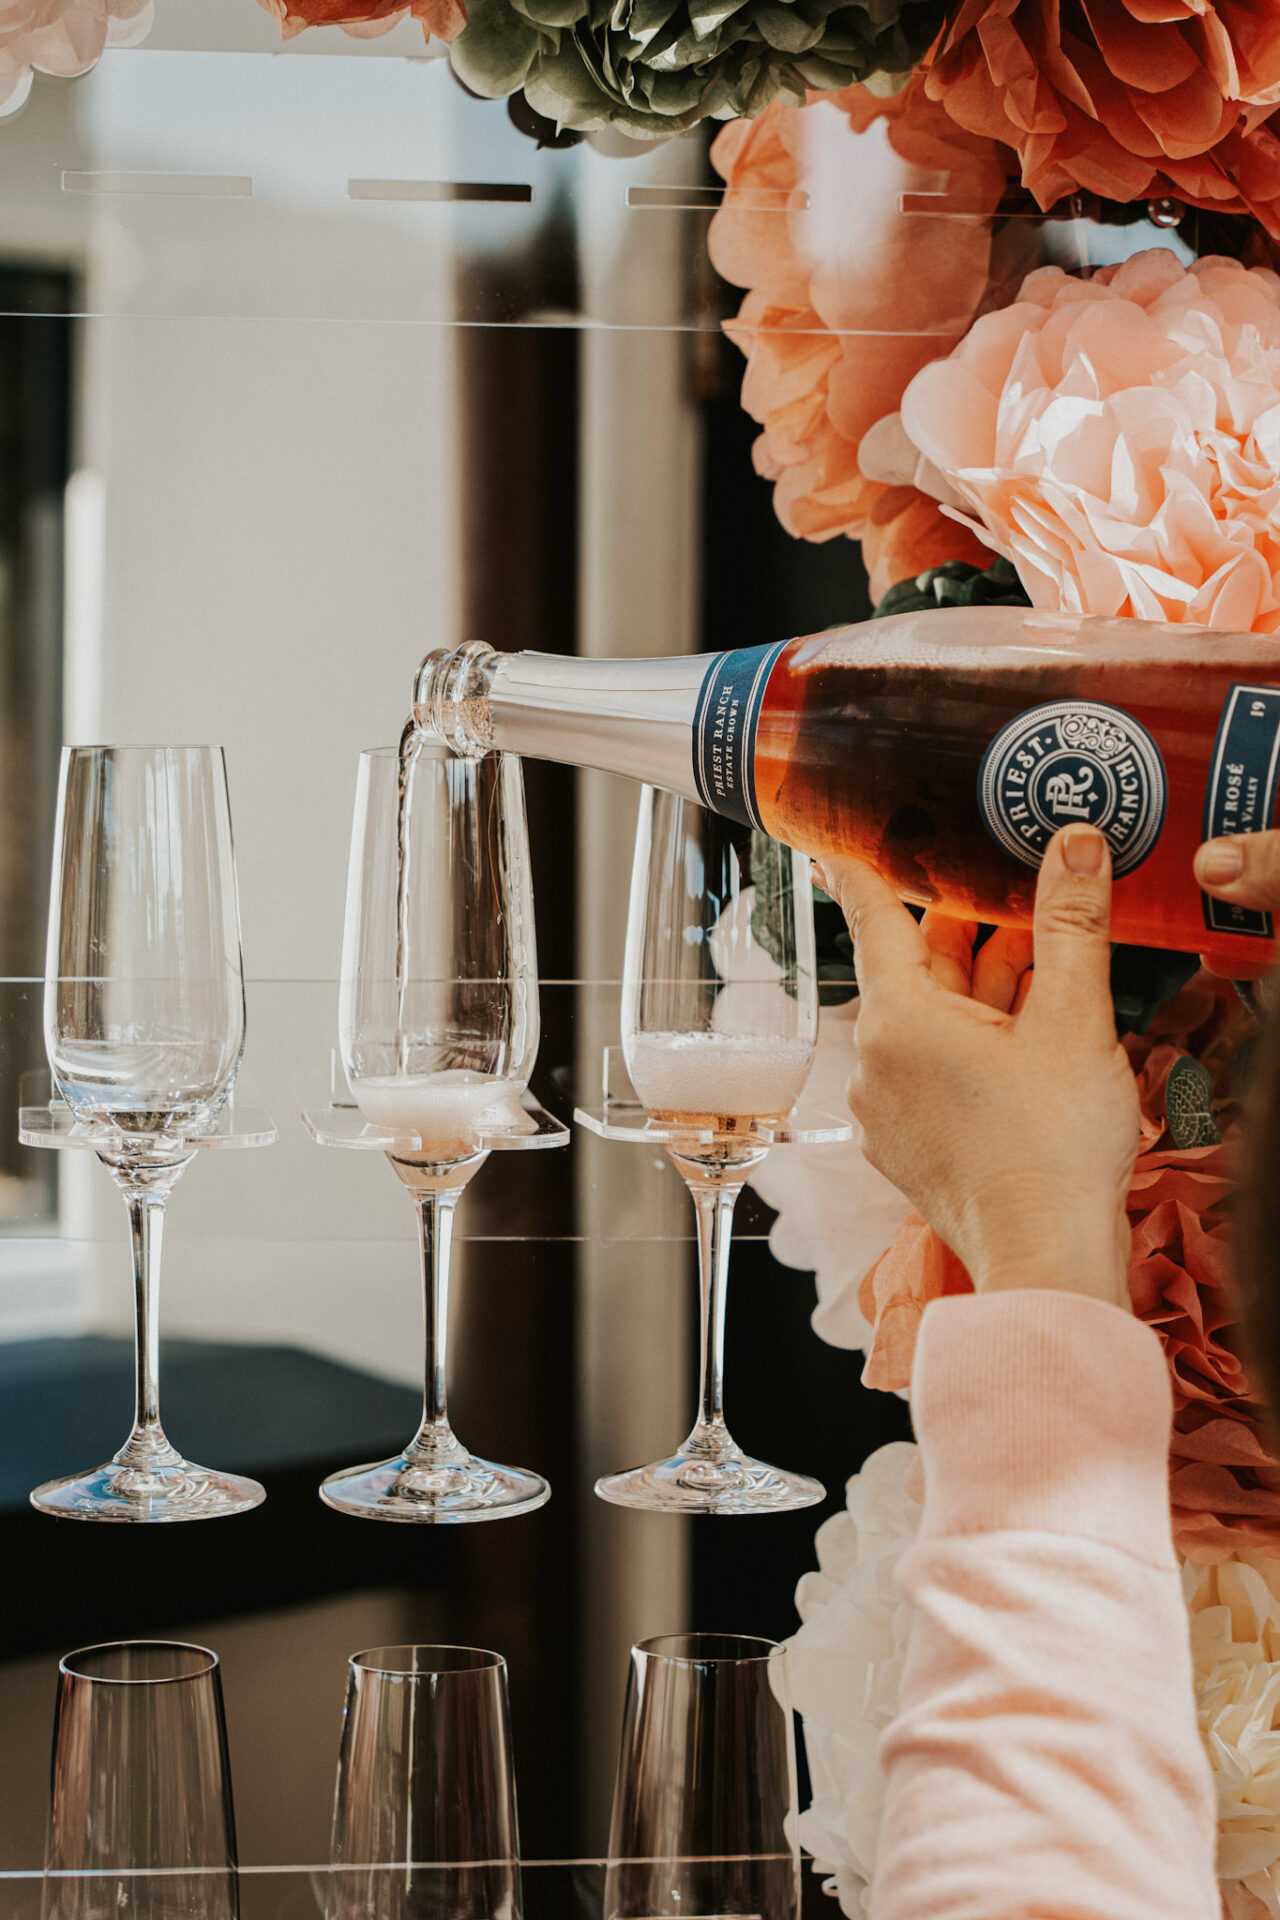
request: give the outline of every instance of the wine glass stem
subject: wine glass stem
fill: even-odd
[[[449,1282],[452,1232],[457,1193],[427,1193],[418,1197],[424,1306],[424,1404],[422,1421],[410,1451],[436,1453],[458,1447],[447,1417],[447,1357]]]
[[[158,1299],[166,1195],[143,1189],[126,1193],[135,1291],[136,1340],[135,1355],[135,1413],[132,1434],[115,1459],[125,1465],[151,1466],[176,1457],[162,1429],[159,1410]]]
[[[708,1182],[691,1188],[697,1218],[701,1315],[700,1367],[700,1402],[698,1420],[685,1448],[719,1451],[732,1443],[724,1420],[723,1397],[725,1308],[733,1214],[741,1186]]]

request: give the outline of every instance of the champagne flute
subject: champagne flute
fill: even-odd
[[[725,1301],[733,1214],[738,1196],[804,1087],[814,1057],[818,1000],[809,864],[802,856],[673,794],[646,787],[641,796],[633,863],[622,990],[622,1041],[627,1068],[638,1099],[666,1137],[668,1154],[689,1188],[696,1210],[701,1295],[700,1404],[694,1427],[679,1450],[666,1460],[601,1478],[594,1491],[611,1503],[647,1509],[726,1514],[777,1512],[809,1505],[825,1497],[819,1482],[744,1455],[726,1427],[723,1403]]]
[[[342,1471],[325,1480],[320,1495],[331,1506],[362,1518],[469,1523],[533,1510],[550,1496],[540,1475],[475,1457],[458,1441],[449,1422],[446,1386],[450,1248],[456,1202],[489,1153],[481,1141],[486,1128],[533,1128],[521,1105],[540,1039],[537,964],[521,767],[515,757],[458,758],[408,729],[402,746],[361,756],[349,870],[339,1009],[340,1050],[351,1093],[366,1121],[420,1143],[387,1150],[387,1158],[415,1200],[419,1221],[425,1328],[424,1410],[418,1430],[404,1453],[391,1460]]]
[[[60,1663],[53,1747],[52,1782],[42,1920],[190,1920],[238,1920],[236,1841],[229,1760],[217,1657],[205,1648],[179,1643],[141,1641],[94,1646],[66,1655]]]
[[[659,1920],[663,1916],[751,1916],[753,1920],[797,1920],[800,1898],[796,1759],[783,1647],[763,1638],[690,1632],[641,1641],[632,1650],[613,1806],[604,1900],[604,1920]]]
[[[326,1920],[520,1920],[521,1898],[518,1833],[505,1661],[496,1653],[460,1646],[387,1646],[351,1656],[336,1787]]]
[[[165,1437],[159,1413],[158,1296],[165,1202],[194,1155],[192,1138],[212,1128],[234,1082],[245,1039],[245,1004],[235,867],[224,756],[219,747],[126,746],[65,748],[61,764],[44,993],[44,1040],[55,1085],[120,1189],[128,1209],[136,1306],[135,1422],[127,1442],[105,1466],[42,1485],[30,1497],[37,1509],[65,1518],[134,1522],[183,1521],[236,1513],[258,1505],[265,1496],[258,1482],[188,1463]]]

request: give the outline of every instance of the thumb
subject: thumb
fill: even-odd
[[[1249,908],[1280,909],[1280,831],[1269,830],[1218,838],[1205,843],[1196,853],[1194,865],[1195,877],[1206,892],[1225,901]]]
[[[1073,1033],[1082,1038],[1114,1040],[1115,1026],[1110,990],[1111,853],[1104,836],[1091,826],[1073,826],[1056,834],[1046,851],[1036,891],[1034,926],[1035,967],[1027,1005],[1039,1015],[1071,1023]]]

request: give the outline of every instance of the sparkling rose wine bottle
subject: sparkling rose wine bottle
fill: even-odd
[[[1272,826],[1280,755],[1280,645],[1268,636],[1223,634],[1126,620],[1079,620],[1015,607],[914,612],[762,648],[648,660],[604,660],[495,651],[479,643],[427,655],[415,686],[414,721],[464,754],[495,748],[623,773],[688,796],[817,857],[837,850],[866,859],[908,900],[988,923],[1024,926],[1031,918],[1036,870],[1052,832],[1074,821],[1092,822],[1106,834],[1115,861],[1114,928],[1117,940],[1211,954],[1224,966],[1255,973],[1271,958],[1272,918],[1208,900],[1192,879],[1192,855],[1202,837]]]

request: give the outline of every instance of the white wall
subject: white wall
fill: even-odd
[[[630,529],[642,529],[640,580],[667,582],[646,611],[658,644],[691,644],[694,461],[679,324],[685,288],[672,216],[624,209],[629,179],[701,177],[679,147],[625,162],[589,151],[542,156],[509,128],[502,105],[468,102],[408,25],[381,43],[305,34],[282,57],[267,15],[220,0],[162,0],[156,35],[72,85],[38,81],[28,109],[0,132],[0,251],[70,261],[84,272],[75,478],[70,501],[67,739],[217,740],[227,748],[250,1001],[246,1073],[274,1112],[282,1137],[271,1151],[201,1156],[175,1192],[166,1247],[165,1332],[296,1341],[411,1382],[420,1370],[414,1220],[380,1156],[326,1153],[306,1139],[297,1111],[327,1085],[356,754],[396,735],[421,652],[460,634],[454,316],[460,253],[518,246],[558,192],[580,195],[587,298],[612,328],[587,355],[588,550],[598,554],[585,609],[611,651],[635,581],[615,569]],[[130,1324],[123,1208],[97,1164],[63,1155],[64,1283],[43,1293],[46,1330]],[[349,178],[532,180],[536,206],[433,206],[347,199]],[[251,192],[123,192],[120,174],[252,180]],[[620,848],[593,805],[595,860],[616,858]],[[607,938],[587,947],[589,964],[608,972]],[[40,1324],[28,1298],[10,1335]],[[491,564],[502,565],[503,528],[493,527]]]

